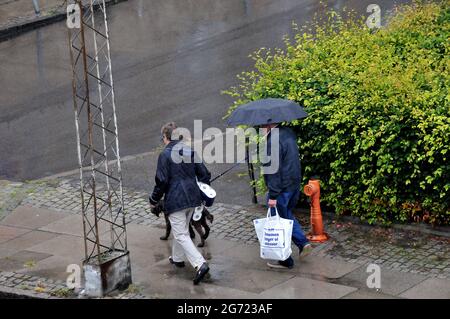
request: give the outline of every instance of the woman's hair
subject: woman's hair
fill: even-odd
[[[162,126],[161,131],[162,136],[166,137],[167,139],[171,141],[172,139],[173,136],[175,140],[182,140],[182,135],[176,134],[174,134],[174,132],[177,128],[175,122],[169,122]]]

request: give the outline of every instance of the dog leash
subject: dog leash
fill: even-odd
[[[226,174],[241,164],[245,163],[243,162],[239,162],[235,164],[230,168],[228,168],[228,169],[224,171],[220,174],[212,179],[210,182],[210,183],[214,183],[213,182]]]
[[[226,170],[217,176],[213,178],[210,182],[211,183],[218,179],[235,168],[241,164],[247,163],[249,158],[247,155],[243,162],[242,161],[235,164],[230,168]],[[267,137],[270,132],[267,132],[263,137],[263,138]]]

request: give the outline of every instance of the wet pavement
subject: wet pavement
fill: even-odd
[[[178,269],[170,265],[167,259],[171,252],[170,246],[172,238],[163,242],[159,238],[164,232],[164,218],[158,218],[150,213],[145,194],[124,189],[127,206],[127,241],[131,259],[133,286],[124,292],[116,292],[108,297],[122,298],[294,298],[450,298],[450,263],[449,239],[410,232],[404,232],[376,227],[367,227],[325,219],[325,229],[330,235],[330,240],[322,244],[313,244],[315,250],[307,257],[299,258],[297,249],[292,249],[296,265],[292,270],[274,270],[267,267],[266,262],[259,257],[259,247],[251,220],[264,216],[264,210],[258,207],[247,208],[237,205],[216,203],[211,209],[214,219],[212,231],[201,252],[211,267],[210,276],[199,286],[192,286],[193,268],[188,265],[183,269]],[[53,182],[35,182],[23,184],[4,184],[0,192],[10,194],[22,189],[22,202],[8,212],[6,217],[0,219],[0,291],[10,295],[14,293],[38,298],[77,297],[65,284],[67,265],[80,263],[83,257],[83,244],[79,202],[74,181],[61,180]],[[369,288],[367,284],[369,263],[380,266],[381,284],[380,289]],[[307,231],[307,215],[297,215]],[[108,238],[106,229],[100,228],[101,238]],[[198,235],[194,242],[199,242]]]
[[[324,244],[317,246],[315,250],[317,257],[331,259],[362,266],[368,263],[376,263],[387,271],[402,272],[439,279],[450,278],[450,240],[448,231],[440,236],[423,232],[392,228],[369,226],[349,222],[332,215],[324,215],[324,227],[331,239]],[[63,225],[55,221],[58,230],[71,235],[81,235],[82,225],[77,214],[81,213],[81,205],[78,182],[76,179],[63,178],[52,181],[36,181],[22,184],[3,182],[0,186],[0,224],[9,218],[17,206],[29,207],[27,212],[39,212],[41,209],[73,214]],[[235,201],[224,203],[216,200],[210,211],[215,216],[210,235],[215,238],[251,246],[257,244],[257,239],[254,231],[253,220],[265,216],[267,208],[260,205],[237,205]],[[124,187],[124,197],[127,223],[154,228],[158,238],[164,233],[165,223],[162,217],[158,218],[150,213],[147,196],[149,194]],[[42,227],[50,219],[56,219],[57,215],[49,213],[41,214],[39,218],[33,217],[23,218],[24,211],[22,208],[22,215],[15,217],[25,229],[31,225]],[[310,230],[310,217],[308,211],[298,210],[296,216],[306,232]],[[325,267],[320,274],[327,270],[328,278],[341,278],[339,274]],[[8,229],[0,233],[0,241],[10,239]],[[39,234],[44,240],[49,240],[48,234]],[[309,274],[317,274],[318,269],[311,268]],[[42,231],[51,231],[56,229],[43,227]],[[10,253],[9,249],[0,245],[6,253]],[[145,246],[148,242],[136,243]],[[0,259],[3,253],[0,248]],[[2,215],[6,216],[2,221]]]
[[[216,126],[223,129],[224,124],[222,119],[233,99],[220,93],[236,83],[236,74],[251,67],[250,53],[259,48],[281,46],[283,35],[290,33],[292,20],[301,25],[312,19],[314,13],[323,11],[318,1],[312,0],[201,0],[193,1],[159,0],[152,1],[130,0],[108,8],[111,33],[113,65],[118,104],[119,132],[122,155],[140,154],[155,149],[159,144],[159,129],[162,123],[172,120],[187,128],[192,127],[193,119],[203,119],[203,127]],[[63,21],[25,34],[0,44],[0,170],[0,177],[15,180],[33,179],[62,172],[76,168],[75,132],[70,82],[71,78],[68,51],[67,31]],[[328,6],[340,9],[346,6],[366,15],[365,8],[371,1],[328,1]],[[405,1],[377,1],[384,12],[391,9],[394,4]],[[148,163],[142,162],[140,168],[141,172],[148,167]]]

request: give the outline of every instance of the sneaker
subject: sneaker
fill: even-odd
[[[205,276],[209,271],[209,267],[207,263],[205,262],[197,269],[196,274],[193,280],[194,285],[198,285],[199,283]]]
[[[276,263],[272,263],[268,262],[267,265],[268,267],[276,269],[291,269],[293,268],[293,264],[288,264],[284,261],[279,261]]]
[[[303,247],[299,249],[299,253],[300,257],[305,257],[307,256],[312,252],[313,248],[311,244],[309,243],[308,243],[303,246]]]
[[[172,257],[171,255],[169,258],[169,262],[179,268],[181,268],[185,267],[185,262],[183,261],[179,262],[175,262]]]

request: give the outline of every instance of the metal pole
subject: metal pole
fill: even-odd
[[[119,286],[131,283],[131,272],[126,240],[126,228],[119,149],[113,80],[111,70],[111,58],[104,0],[69,0],[68,5],[75,6],[74,12],[79,15],[80,27],[69,27],[70,48],[73,79],[73,92],[77,137],[77,150],[80,169],[80,181],[85,249],[84,269],[86,278],[96,278],[92,285],[86,286],[86,294],[94,296],[101,296]],[[111,242],[106,244],[100,234],[101,225],[109,228]],[[94,13],[94,7],[103,13],[103,17]],[[113,165],[108,163],[111,157],[117,160]],[[106,280],[107,286],[95,284]],[[127,268],[119,266],[121,262],[127,263]],[[83,174],[84,168],[91,173]]]
[[[39,1],[37,0],[33,0],[32,3],[33,1],[34,10],[36,14],[36,15],[40,15]]]
[[[248,140],[246,142],[246,161],[247,163],[249,176],[251,180],[252,184],[252,192],[253,190],[252,202],[255,204],[257,204],[257,189],[256,191],[254,168],[253,163],[250,162]]]

